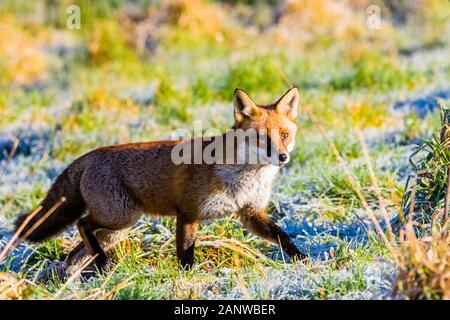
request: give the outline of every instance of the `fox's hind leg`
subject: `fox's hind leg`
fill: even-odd
[[[66,270],[66,274],[70,276],[72,274],[81,268],[88,260],[90,256],[84,243],[82,240],[67,256],[65,260]],[[119,242],[125,237],[129,230],[129,228],[119,230],[115,230],[101,229],[96,232],[95,235],[99,242],[101,246],[106,253],[115,247],[115,245]],[[84,271],[88,272],[95,272],[95,263],[91,263],[89,266],[85,267]]]
[[[81,236],[89,254],[93,255],[97,255],[95,262],[101,269],[107,263],[107,257],[97,238],[97,232],[103,229],[114,230],[118,231],[132,227],[137,221],[142,214],[142,209],[140,201],[134,195],[118,178],[113,175],[100,171],[85,172],[81,180],[80,190],[86,205],[87,210],[89,214],[79,220],[77,225]]]
[[[79,231],[80,235],[89,254],[96,257],[94,261],[99,270],[103,269],[107,263],[107,256],[105,252],[100,245],[99,241],[94,234],[99,228],[92,223],[89,219],[89,215],[85,217],[80,219],[77,223],[77,227]]]
[[[119,242],[125,237],[129,230],[129,228],[119,230],[115,230],[101,229],[96,232],[95,235],[104,251],[107,252],[113,248]],[[75,248],[70,251],[65,260],[67,266],[70,267],[83,264],[89,256],[89,254],[83,241],[81,241]]]

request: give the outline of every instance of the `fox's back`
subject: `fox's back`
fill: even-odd
[[[159,142],[134,143],[104,147],[96,149],[83,157],[83,172],[80,187],[84,197],[98,203],[100,198],[116,197],[120,198],[120,194],[115,195],[116,186],[119,185],[130,193],[142,207],[146,211],[151,211],[160,214],[173,214],[175,201],[173,191],[174,180],[177,175],[178,168],[171,160],[171,152],[173,147],[180,142],[174,141],[157,141]]]

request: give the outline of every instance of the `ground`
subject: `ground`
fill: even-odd
[[[52,261],[62,260],[80,239],[74,229],[40,245],[21,244],[8,258],[0,262],[0,270],[20,283],[19,298],[209,299],[226,298],[287,299],[381,299],[389,296],[399,269],[371,216],[386,230],[387,221],[398,219],[406,180],[412,169],[408,160],[417,145],[439,129],[438,98],[448,103],[450,99],[450,6],[448,1],[412,2],[390,6],[391,1],[373,1],[381,9],[380,25],[372,28],[367,24],[369,2],[297,1],[288,2],[218,1],[137,1],[138,5],[125,1],[73,1],[81,6],[81,28],[71,30],[66,25],[68,1],[5,1],[0,6],[0,249],[9,241],[13,219],[19,213],[36,207],[55,178],[72,160],[95,147],[112,144],[168,138],[178,128],[192,129],[194,120],[202,120],[204,128],[228,129],[233,123],[231,98],[235,87],[245,89],[259,104],[271,103],[294,84],[300,88],[301,103],[296,146],[290,163],[277,178],[269,208],[272,217],[310,257],[306,262],[291,262],[276,247],[247,232],[234,216],[203,223],[198,237],[194,270],[179,270],[175,254],[173,218],[143,217],[114,251],[111,269],[105,274],[82,281],[76,276],[63,283],[55,277],[45,284],[36,280]]]

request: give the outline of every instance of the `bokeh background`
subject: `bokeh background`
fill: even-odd
[[[191,298],[381,298],[390,292],[399,268],[383,243],[368,236],[367,205],[381,221],[384,213],[394,219],[400,211],[405,181],[411,170],[407,159],[418,143],[439,129],[438,98],[446,103],[450,98],[450,3],[445,0],[418,1],[386,0],[307,1],[303,0],[224,1],[190,0],[72,0],[2,0],[0,7],[0,249],[9,239],[12,219],[19,213],[37,205],[58,173],[75,158],[98,146],[167,138],[177,128],[191,129],[194,120],[202,120],[205,128],[212,127],[224,130],[232,125],[232,94],[236,87],[244,89],[259,103],[266,104],[274,101],[292,85],[299,86],[302,100],[296,148],[291,162],[277,181],[269,210],[277,222],[313,260],[305,264],[287,264],[277,248],[246,232],[234,217],[206,223],[199,235],[195,270],[185,273],[179,272],[175,255],[173,218],[143,218],[113,254],[115,261],[112,271],[106,275],[64,285],[56,278],[46,285],[38,284],[38,275],[56,260],[61,260],[79,239],[74,230],[41,245],[33,246],[23,243],[6,261],[0,261],[0,285],[8,298]],[[343,162],[359,184],[367,203],[363,201],[342,166]],[[369,156],[373,171],[366,163]]]

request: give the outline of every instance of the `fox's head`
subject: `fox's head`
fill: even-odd
[[[240,89],[236,89],[233,97],[235,125],[233,129],[242,129],[245,131],[253,131],[257,133],[258,138],[256,143],[250,143],[248,142],[241,144],[241,151],[245,149],[245,156],[257,154],[260,163],[269,163],[275,165],[281,166],[287,163],[290,158],[289,153],[293,150],[297,128],[296,122],[299,99],[299,93],[297,87],[292,87],[280,98],[274,104],[263,106],[257,105],[247,93]]]

